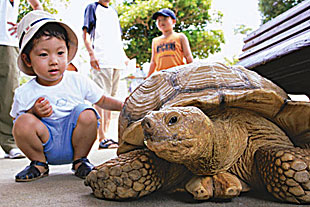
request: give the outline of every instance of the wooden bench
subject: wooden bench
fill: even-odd
[[[293,94],[305,94],[310,96],[310,0],[306,0],[287,11],[270,21],[260,26],[260,28],[248,35],[244,40],[243,53],[239,56],[239,60],[238,64],[255,71],[274,82],[284,89],[287,92]]]

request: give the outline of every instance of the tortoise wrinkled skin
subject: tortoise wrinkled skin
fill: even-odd
[[[119,118],[119,147],[117,152],[118,156],[96,167],[86,178],[85,184],[91,187],[96,197],[113,200],[136,199],[147,195],[158,190],[170,192],[179,191],[189,192],[197,200],[207,200],[213,198],[222,199],[233,198],[246,191],[252,190],[266,190],[281,201],[295,203],[310,203],[310,103],[291,101],[283,90],[270,81],[253,72],[239,66],[228,67],[219,63],[196,62],[191,64],[177,67],[154,74],[143,82],[126,100]]]

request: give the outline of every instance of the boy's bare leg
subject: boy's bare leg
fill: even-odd
[[[46,163],[46,159],[44,154],[43,147],[42,143],[48,142],[49,134],[47,127],[34,115],[29,113],[25,113],[18,118],[14,124],[13,129],[13,135],[15,139],[17,145],[26,156],[32,161],[38,161]],[[42,166],[35,165],[41,173],[45,172],[47,170]]]
[[[104,110],[98,106],[96,105],[94,105],[94,107],[97,111],[99,115],[101,117],[100,121],[99,119],[100,125],[98,129],[99,141],[100,142],[104,140],[105,139],[103,119],[104,119],[103,112]]]
[[[74,155],[73,160],[75,160],[79,159],[83,157],[87,157],[96,139],[97,135],[97,119],[96,115],[94,111],[90,109],[87,109],[82,112],[79,116],[76,127],[75,128],[72,135],[72,143],[74,151]],[[81,163],[77,163],[75,166],[75,170],[78,168]]]

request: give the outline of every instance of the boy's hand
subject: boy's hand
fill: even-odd
[[[47,99],[41,97],[37,99],[34,105],[31,110],[33,114],[39,117],[47,117],[51,116],[53,112],[52,107]]]
[[[130,60],[127,56],[125,60],[125,65],[128,66],[128,65],[130,61]]]

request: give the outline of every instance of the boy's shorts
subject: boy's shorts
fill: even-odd
[[[101,68],[99,72],[95,69],[91,69],[91,78],[98,86],[104,90],[105,94],[112,96],[114,96],[116,95],[120,80],[120,75],[121,71],[120,69],[106,68]]]
[[[80,104],[76,106],[68,116],[55,120],[41,120],[48,129],[50,134],[49,138],[47,142],[43,144],[44,149],[44,153],[46,157],[48,164],[56,165],[72,163],[73,159],[73,152],[74,154],[72,143],[72,135],[73,131],[76,126],[80,113],[87,109],[91,109],[96,113],[97,119],[101,119],[97,112],[94,108],[86,104]],[[99,127],[99,121],[98,124]]]

